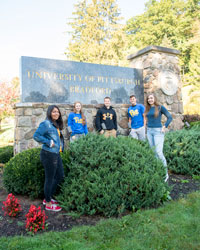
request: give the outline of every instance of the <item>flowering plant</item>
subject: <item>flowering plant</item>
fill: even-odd
[[[11,193],[9,194],[8,195],[6,201],[3,201],[3,205],[2,210],[3,210],[5,215],[7,214],[12,217],[14,217],[18,215],[21,211],[21,205],[19,203],[18,199]]]
[[[45,219],[46,221],[47,217],[45,214],[45,211],[42,211],[40,205],[37,209],[37,207],[33,205],[31,205],[29,211],[26,215],[27,220],[26,221],[26,230],[30,232],[35,233],[40,230],[45,230],[46,225],[45,223]]]

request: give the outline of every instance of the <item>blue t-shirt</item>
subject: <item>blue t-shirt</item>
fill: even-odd
[[[147,116],[148,121],[147,122],[147,127],[152,128],[160,128],[162,127],[161,118],[163,113],[167,118],[167,120],[165,124],[166,129],[172,120],[172,116],[171,115],[164,106],[160,105],[162,106],[157,107],[159,108],[159,112],[158,117],[155,117],[154,115],[155,111],[155,107],[151,107],[149,111],[146,116]]]
[[[72,136],[76,134],[84,134],[82,133],[86,134],[88,133],[87,124],[83,125],[82,122],[82,118],[81,114],[77,114],[72,112],[72,113],[69,114],[68,121],[68,127],[71,127],[72,131],[71,137]]]
[[[145,111],[145,109],[144,105],[140,104],[136,104],[135,106],[130,106],[128,109],[128,115],[131,119],[131,128],[136,129],[141,127],[144,126],[144,119],[143,115]]]

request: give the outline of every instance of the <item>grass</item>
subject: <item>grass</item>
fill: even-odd
[[[10,118],[2,121],[0,133],[0,147],[6,146],[9,145],[13,145],[14,139],[14,118],[12,117]]]
[[[110,219],[99,222],[96,226],[88,226],[76,227],[69,231],[63,232],[51,232],[29,237],[20,236],[11,238],[12,237],[2,237],[1,240],[0,249],[21,249],[33,249],[46,249],[50,250],[54,249],[79,250],[105,250],[109,249],[118,250],[130,250],[134,249],[138,250],[147,249],[159,250],[170,249],[183,249],[185,250],[200,249],[200,215],[199,211],[200,205],[200,192],[190,194],[187,198],[167,203],[162,207],[155,209],[146,210],[137,212],[119,219]]]

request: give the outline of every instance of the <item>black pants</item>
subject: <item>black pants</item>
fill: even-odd
[[[64,177],[64,173],[62,160],[60,156],[60,154],[53,153],[42,149],[40,153],[40,159],[44,167],[45,173],[44,193],[46,201],[46,202],[50,202],[52,197],[56,190],[58,184],[62,181]]]

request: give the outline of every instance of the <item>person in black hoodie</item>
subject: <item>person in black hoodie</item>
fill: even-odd
[[[115,110],[113,109],[111,105],[111,101],[110,97],[105,97],[104,100],[104,106],[98,110],[97,114],[96,115],[96,126],[97,130],[100,134],[104,134],[105,137],[111,137],[109,136],[116,137],[117,127],[117,118]]]

